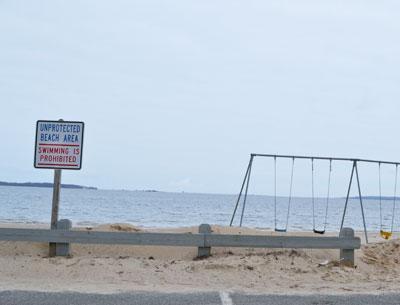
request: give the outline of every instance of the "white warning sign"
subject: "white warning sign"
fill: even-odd
[[[84,123],[75,121],[50,121],[38,120],[36,127],[35,154],[34,163],[34,168],[63,169],[73,169],[77,170],[81,169],[82,157],[82,152],[84,129]]]

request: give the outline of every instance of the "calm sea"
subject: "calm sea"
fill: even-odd
[[[236,200],[236,195],[179,193],[128,191],[63,189],[61,194],[60,217],[71,219],[76,226],[85,226],[109,223],[122,222],[144,227],[176,227],[196,225],[203,223],[225,225],[229,224]],[[52,188],[18,187],[0,187],[0,222],[35,223],[49,223],[51,211]],[[272,196],[249,195],[243,221],[244,226],[270,229],[274,227],[274,202]],[[311,200],[307,198],[293,198],[288,225],[290,230],[311,230],[313,225]],[[327,231],[339,231],[344,202],[343,198],[333,198],[329,203]],[[368,230],[379,230],[380,220],[379,200],[364,200],[364,207]],[[360,231],[363,227],[359,202],[354,199],[349,202],[348,214],[344,223]],[[282,197],[278,199],[277,211],[278,227],[284,227],[286,218],[288,198]],[[317,199],[315,203],[316,208],[315,217],[316,226],[320,229],[323,227],[325,211],[325,199]],[[383,202],[383,220],[385,227],[390,227],[392,211],[392,201],[388,200]],[[397,208],[394,229],[398,232],[400,223],[399,219],[400,213]],[[236,216],[234,224],[238,224],[240,215]]]

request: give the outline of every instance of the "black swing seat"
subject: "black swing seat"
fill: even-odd
[[[275,231],[278,232],[288,232],[286,231],[288,230],[284,229],[275,228]]]
[[[324,234],[325,232],[325,230],[320,230],[314,229],[313,232],[317,234]]]

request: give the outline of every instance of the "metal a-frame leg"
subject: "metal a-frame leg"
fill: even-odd
[[[245,192],[243,203],[242,211],[240,221],[240,225],[239,225],[241,228],[242,224],[243,218],[246,205],[247,196],[248,192],[249,185],[251,173],[253,158],[253,156],[251,156],[250,163],[250,165],[248,174],[246,187]]]
[[[344,209],[341,222],[340,230],[342,230],[346,213],[351,189],[353,177],[354,175],[355,166],[355,162],[353,162],[353,164],[350,179],[348,187],[347,195],[346,197]]]
[[[368,245],[368,236],[366,227],[366,223],[365,218],[363,204],[361,190],[359,177],[357,164],[356,162],[355,168],[357,181],[359,197],[361,210],[362,214],[364,230],[366,242]]]
[[[252,162],[253,157],[251,155],[248,165],[243,181],[238,197],[236,203],[232,216],[230,223],[230,226],[232,226],[237,210],[242,194],[244,187],[248,178],[249,173]]]
[[[355,171],[356,175],[358,190],[360,205],[362,214],[364,230],[366,241],[367,244],[368,242],[368,237],[367,233],[365,217],[363,205],[361,190],[359,176],[358,172],[357,161],[353,161],[353,165],[351,174],[347,193],[344,210],[343,212],[340,230],[342,230],[344,223],[345,216],[347,211],[347,207],[349,199],[352,184],[353,180],[354,173]]]

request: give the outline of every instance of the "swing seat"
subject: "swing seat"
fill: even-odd
[[[286,231],[288,230],[284,229],[275,228],[275,232],[288,232]]]
[[[319,230],[315,229],[312,231],[316,234],[325,234],[325,230]]]
[[[391,238],[392,234],[392,232],[384,231],[385,230],[380,230],[380,233],[381,237],[387,240]]]

